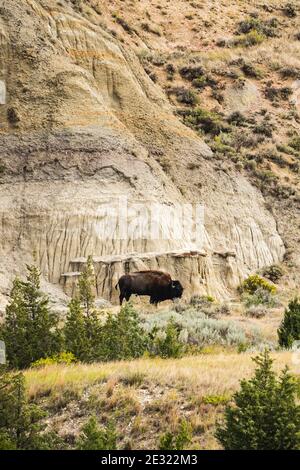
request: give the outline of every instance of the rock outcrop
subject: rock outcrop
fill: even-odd
[[[1,125],[0,144],[1,148],[0,165],[1,262],[0,282],[3,293],[10,285],[12,276],[23,271],[25,263],[31,260],[34,251],[45,278],[50,283],[64,285],[68,294],[72,292],[72,282],[65,273],[80,271],[85,257],[93,255],[97,269],[99,295],[114,300],[113,286],[117,276],[129,268],[158,267],[169,271],[183,281],[188,293],[207,291],[224,299],[248,272],[282,260],[284,252],[283,242],[277,232],[275,220],[266,207],[260,192],[233,170],[222,170],[215,165],[213,153],[194,132],[179,122],[162,92],[145,73],[136,56],[101,26],[101,18],[93,9],[90,20],[74,10],[71,2],[54,6],[51,0],[7,0],[0,3],[0,80],[1,86],[0,113]],[[145,238],[134,235],[124,238],[103,236],[103,227],[111,222],[110,201],[124,196],[132,203],[159,203],[169,207],[190,203],[203,205],[205,213],[205,233],[201,245],[188,234],[181,238]],[[167,217],[159,222],[162,232],[168,232],[170,221]]]
[[[167,268],[173,279],[183,279],[184,294],[184,298],[190,298],[192,294],[196,293],[200,295],[213,294],[219,298],[223,298],[228,296],[228,288],[234,289],[239,279],[235,257],[235,253],[212,253],[208,256],[204,251],[188,251],[183,250],[174,252],[153,253],[149,252],[142,254],[133,253],[126,255],[99,257],[93,259],[94,269],[96,281],[96,295],[107,299],[114,303],[118,302],[118,291],[114,288],[122,274],[141,270],[158,270]],[[86,258],[75,259],[70,262],[71,272],[63,273],[61,277],[61,284],[65,293],[69,296],[75,295],[77,291],[77,285],[78,277],[85,267],[87,260]]]

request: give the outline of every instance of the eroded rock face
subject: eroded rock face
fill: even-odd
[[[23,272],[25,263],[31,260],[34,250],[47,281],[56,284],[63,283],[61,274],[74,270],[73,260],[91,255],[95,257],[150,253],[160,253],[153,265],[174,272],[192,294],[203,284],[200,269],[196,269],[190,256],[177,257],[174,269],[174,257],[162,254],[182,250],[205,250],[207,273],[204,277],[210,293],[223,298],[251,271],[280,260],[284,252],[283,243],[277,232],[275,221],[266,208],[261,194],[245,179],[234,172],[215,169],[213,154],[197,135],[178,121],[161,91],[144,72],[136,56],[102,28],[96,13],[91,22],[74,11],[71,5],[53,7],[53,1],[8,0],[1,6],[0,39],[0,78],[5,88],[5,104],[0,103],[1,137],[0,211],[1,215],[1,266],[0,279],[2,292],[9,287],[12,277],[18,272]],[[104,218],[102,209],[111,197],[126,196],[130,201],[153,202],[168,204],[202,203],[205,209],[205,234],[203,246],[199,246],[188,235],[181,239],[153,240],[135,237],[125,239],[104,239],[99,226],[111,218],[109,213]],[[126,268],[122,261],[113,275],[107,274],[99,295],[113,299],[111,282]],[[168,220],[161,220],[162,229],[168,230]],[[225,255],[228,251],[234,253],[229,262]],[[196,162],[197,170],[190,169]]]
[[[113,302],[118,303],[119,291],[115,287],[119,279],[124,273],[147,270],[160,270],[166,267],[174,280],[182,279],[184,289],[183,298],[189,300],[193,294],[203,295],[212,294],[219,298],[228,298],[229,288],[234,288],[239,280],[235,258],[235,253],[210,253],[209,257],[205,251],[192,251],[182,250],[173,252],[149,252],[142,254],[133,253],[125,255],[98,257],[93,259],[94,271],[96,280],[95,295],[99,297],[104,297]],[[61,284],[65,293],[70,296],[76,295],[78,291],[78,277],[85,267],[87,258],[79,258],[71,261],[70,265],[72,271],[61,275]]]

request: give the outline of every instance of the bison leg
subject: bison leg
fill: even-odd
[[[157,308],[158,300],[152,297],[150,297],[150,304],[154,304]]]
[[[126,301],[130,301],[129,300],[131,296],[131,293],[129,293],[125,291],[121,291],[119,298],[120,300],[120,304],[121,306],[124,299],[124,297]]]

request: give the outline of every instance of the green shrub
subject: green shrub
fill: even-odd
[[[15,368],[23,368],[28,367],[31,363],[43,358],[57,354],[61,348],[61,336],[58,326],[59,317],[56,313],[51,312],[49,305],[49,298],[40,291],[40,272],[36,266],[27,266],[27,277],[25,282],[15,278],[10,295],[10,301],[6,309],[6,314],[4,323],[0,329],[0,339],[4,340],[6,344],[6,349],[9,366]]]
[[[11,107],[10,106],[7,110],[7,118],[8,122],[14,126],[17,126],[20,120],[20,116],[18,112],[15,108]]]
[[[197,78],[192,81],[192,85],[196,88],[201,89],[205,88],[208,84],[208,81],[206,76],[202,76],[198,78]]]
[[[180,68],[179,72],[182,77],[187,80],[192,81],[195,79],[197,79],[205,74],[205,71],[202,66],[196,65],[187,65],[181,68]]]
[[[236,126],[241,126],[247,123],[247,119],[246,116],[239,111],[235,111],[228,116],[227,121],[228,123],[238,125]]]
[[[151,352],[155,355],[158,355],[163,358],[177,358],[181,356],[184,351],[184,347],[183,343],[179,339],[181,329],[177,323],[171,317],[163,331],[158,331],[156,327],[152,330],[150,337],[152,338]]]
[[[168,80],[173,80],[174,76],[176,72],[176,68],[175,67],[172,63],[168,63],[166,66],[166,68],[167,76]]]
[[[87,263],[85,268],[79,277],[78,283],[79,299],[84,309],[84,311],[87,317],[95,310],[95,293],[94,295],[95,289],[95,283],[96,283],[92,257],[88,255]]]
[[[278,282],[283,275],[284,273],[283,269],[280,266],[276,265],[272,265],[264,269],[263,274],[264,277],[268,279],[274,283]]]
[[[252,318],[256,318],[258,319],[262,318],[267,314],[267,310],[264,306],[253,304],[249,306],[245,312],[245,315]],[[261,303],[263,303],[262,301]]]
[[[77,443],[77,450],[116,450],[117,448],[116,442],[117,436],[114,427],[110,425],[104,428],[100,428],[95,417],[91,417],[87,423],[83,427]]]
[[[249,77],[258,78],[258,79],[262,77],[262,71],[254,66],[253,64],[248,63],[244,63],[241,68],[244,74]]]
[[[234,147],[232,145],[232,139],[230,135],[222,132],[220,134],[214,137],[214,141],[210,144],[212,150],[218,154],[231,156],[231,157],[236,155],[236,151]]]
[[[298,152],[300,152],[300,136],[297,136],[293,138],[289,143],[289,145],[290,147]]]
[[[278,379],[272,369],[272,361],[267,350],[264,353],[254,359],[257,366],[254,377],[249,380],[242,380],[240,390],[233,395],[233,404],[226,407],[224,417],[224,422],[217,425],[216,437],[226,450],[300,450],[300,406],[296,404],[297,385],[295,379],[289,374],[286,368]]]
[[[122,376],[120,380],[126,385],[129,386],[141,386],[145,380],[147,375],[141,372],[132,372]]]
[[[284,78],[291,78],[298,79],[300,76],[300,70],[298,67],[292,66],[289,66],[282,68],[280,71],[281,76]]]
[[[161,33],[159,29],[155,26],[151,25],[148,23],[141,23],[141,28],[145,31],[149,33],[156,34],[157,36],[161,36]]]
[[[73,353],[67,352],[62,352],[62,353],[49,357],[40,359],[36,361],[31,364],[31,367],[36,368],[38,368],[50,365],[58,364],[62,364],[69,365],[76,362],[76,358]]]
[[[124,30],[130,34],[134,33],[132,28],[128,23],[128,22],[121,17],[118,16],[118,14],[114,13],[112,15],[115,19],[117,23],[121,25]]]
[[[162,435],[160,439],[159,446],[159,450],[183,450],[187,449],[192,439],[192,428],[190,424],[186,420],[182,420],[177,431],[175,432],[169,431]]]
[[[0,161],[0,176],[5,173],[6,167],[6,165]]]
[[[168,95],[175,95],[177,99],[178,102],[181,103],[188,105],[193,106],[198,102],[198,98],[196,94],[195,94],[193,90],[183,87],[175,87],[167,90]]]
[[[276,292],[276,287],[272,284],[271,284],[266,280],[258,275],[259,274],[253,274],[255,275],[251,275],[246,279],[245,279],[240,287],[240,291],[243,292],[250,294],[254,294],[258,289],[262,289],[273,294]]]
[[[258,288],[253,294],[245,293],[242,294],[242,300],[247,308],[249,308],[253,306],[258,306],[262,304],[267,307],[275,307],[276,305],[276,299],[275,299],[273,294],[267,290],[263,288]]]
[[[229,129],[229,127],[223,120],[220,114],[200,108],[196,108],[195,110],[188,113],[184,113],[184,123],[188,125],[196,130],[200,131],[202,130],[206,133],[210,133],[213,135],[217,135],[221,132]]]
[[[256,17],[250,17],[250,18],[239,23],[237,31],[238,34],[246,34],[255,31],[269,37],[275,37],[277,34],[276,29],[278,26],[278,22],[276,18],[273,18],[267,21],[263,21]]]
[[[196,306],[187,308],[183,315],[174,311],[162,311],[157,314],[147,315],[143,316],[145,331],[151,333],[155,327],[156,335],[164,332],[171,317],[181,331],[177,339],[183,343],[184,348],[194,347],[201,351],[203,347],[211,345],[233,346],[237,346],[242,343],[244,344],[248,342],[249,346],[253,346],[257,347],[261,345],[262,338],[258,330],[249,328],[246,335],[245,329],[241,327],[238,323],[232,320],[227,320],[210,318]]]
[[[205,404],[216,406],[225,404],[229,402],[230,401],[230,397],[226,395],[207,395],[202,398],[202,402]]]
[[[265,119],[260,122],[260,123],[255,126],[254,125],[253,131],[254,133],[262,135],[268,137],[268,138],[272,137],[274,126],[269,120]]]
[[[279,342],[280,346],[287,348],[291,348],[294,341],[300,340],[300,303],[298,297],[289,302],[288,308],[285,310],[284,317],[281,324],[280,328],[278,330],[278,334]]]
[[[291,155],[297,156],[298,154],[298,152],[294,149],[288,145],[281,144],[277,144],[276,147],[279,152],[282,152],[286,154]],[[299,148],[300,150],[300,145]]]
[[[272,171],[262,170],[256,170],[254,173],[257,178],[262,182],[261,188],[262,192],[268,183],[271,186],[267,189],[273,189],[274,185],[276,188],[278,181],[278,177]]]
[[[251,30],[251,31],[245,34],[239,36],[235,39],[233,43],[235,46],[248,47],[249,47],[260,44],[266,39],[265,35],[256,30]]]
[[[283,10],[286,16],[290,18],[293,18],[297,16],[297,13],[296,8],[294,4],[289,2],[283,8]]]
[[[71,353],[79,360],[85,362],[117,360],[135,358],[140,357],[146,349],[147,345],[147,338],[144,331],[141,326],[139,318],[131,304],[126,304],[122,307],[117,315],[111,313],[99,315],[95,307],[94,296],[93,292],[95,280],[91,256],[89,257],[86,268],[79,278],[79,287],[78,298],[73,299],[70,303],[66,321],[64,328],[65,346],[66,350]]]
[[[213,296],[207,295],[193,295],[190,300],[190,304],[193,306],[197,306],[201,305],[201,306],[210,304],[214,302],[215,302],[215,300]]]
[[[90,255],[87,260],[87,265],[80,275],[78,283],[78,297],[76,297],[69,302],[67,317],[64,328],[65,347],[67,351],[72,353],[79,360],[85,362],[90,362],[96,360],[96,352],[98,347],[102,323],[98,317],[98,313],[95,306],[95,276],[92,257]]]
[[[240,34],[244,34],[248,33],[253,30],[259,31],[263,28],[262,23],[258,18],[251,17],[246,20],[241,21],[238,26],[237,32]]]
[[[292,95],[293,91],[290,87],[284,86],[286,87],[275,87],[270,84],[269,83],[265,89],[265,95],[269,100],[273,102],[281,99],[287,101],[291,95]]]

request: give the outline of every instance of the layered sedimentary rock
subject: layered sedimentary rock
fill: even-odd
[[[184,287],[184,298],[188,299],[194,294],[213,294],[220,298],[226,298],[228,294],[228,288],[234,289],[239,280],[234,253],[212,253],[208,256],[204,251],[188,251],[182,250],[177,252],[149,253],[140,254],[134,253],[126,255],[99,257],[93,259],[94,270],[96,281],[95,294],[99,297],[104,297],[114,303],[118,301],[119,292],[115,287],[118,280],[122,274],[142,270],[163,270],[167,268],[173,279],[181,279]],[[69,296],[74,296],[77,292],[78,277],[85,267],[87,262],[87,258],[79,258],[70,261],[71,272],[63,273],[61,277],[61,284],[65,293]]]
[[[179,122],[162,92],[145,73],[135,55],[101,26],[101,19],[92,8],[89,20],[73,10],[71,2],[55,6],[51,0],[7,0],[0,3],[0,76],[2,95],[0,102],[1,133],[0,212],[1,259],[0,284],[3,293],[9,288],[13,275],[24,272],[25,263],[31,261],[34,251],[45,278],[49,283],[66,285],[64,273],[77,271],[74,260],[92,255],[99,266],[99,295],[116,300],[112,291],[117,276],[125,271],[131,252],[135,254],[130,268],[158,267],[171,272],[184,282],[187,292],[195,293],[205,287],[212,294],[224,298],[251,271],[282,259],[284,248],[273,218],[265,206],[263,197],[242,175],[216,166],[212,152],[194,132]],[[132,235],[125,237],[103,235],[103,226],[111,222],[110,203],[119,198],[126,198],[131,203],[160,203],[166,207],[181,206],[188,203],[204,205],[205,223],[203,243],[194,239],[193,234],[185,233],[184,237],[157,238]],[[170,221],[167,217],[159,222],[162,233],[168,232]],[[120,260],[106,264],[100,258],[120,256]],[[190,252],[203,250],[206,256],[193,256]],[[113,266],[113,272],[106,270],[105,266]]]

